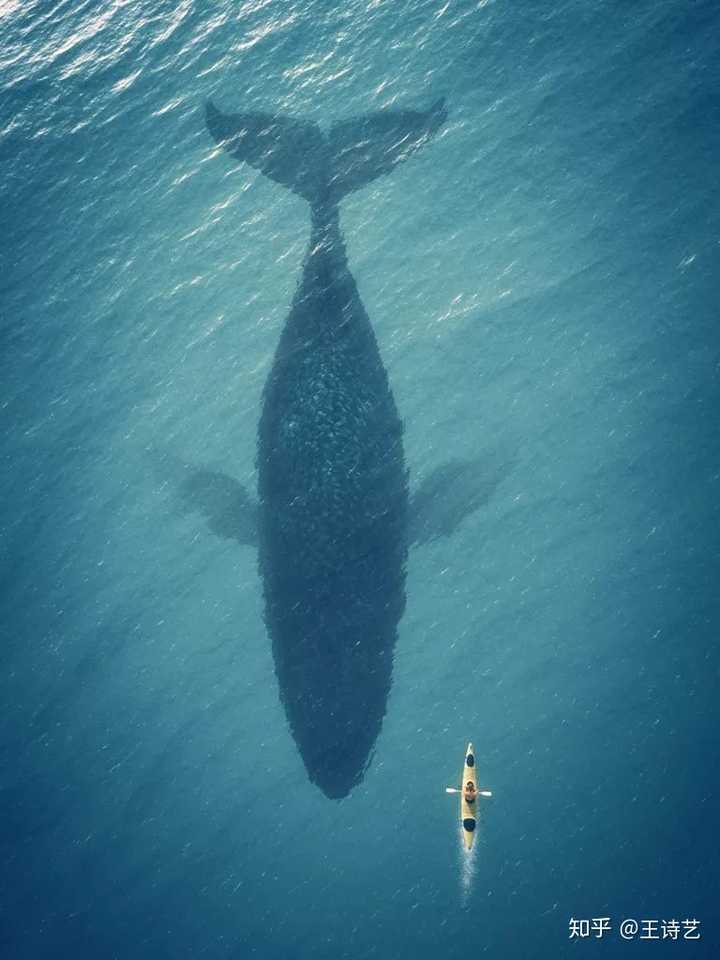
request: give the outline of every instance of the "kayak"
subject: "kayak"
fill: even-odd
[[[475,759],[472,743],[469,743],[465,755],[460,794],[460,817],[464,844],[467,851],[472,848],[475,832],[477,819],[476,815],[477,797],[469,804],[466,799],[465,792],[468,782],[472,783],[473,787],[477,790]]]
[[[465,753],[462,780],[459,788],[450,787],[446,788],[446,794],[460,794],[460,819],[464,845],[469,852],[472,848],[477,821],[476,809],[479,797],[489,798],[493,796],[492,791],[485,789],[480,790],[477,786],[475,758],[472,743],[469,743]],[[466,799],[466,792],[469,783],[473,787],[471,800]]]

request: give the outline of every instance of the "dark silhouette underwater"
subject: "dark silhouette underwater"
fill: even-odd
[[[382,725],[391,684],[394,646],[405,605],[406,564],[409,545],[452,533],[464,517],[484,501],[501,477],[496,465],[477,483],[477,463],[449,463],[425,480],[411,500],[403,446],[403,428],[369,319],[348,266],[337,206],[343,197],[391,170],[427,143],[443,125],[448,114],[442,98],[425,111],[383,111],[332,126],[326,136],[316,123],[263,113],[225,115],[208,102],[205,115],[212,137],[232,155],[305,198],[311,206],[312,229],[301,278],[265,385],[257,439],[258,503],[231,476],[186,465],[182,484],[182,497],[205,515],[213,533],[258,547],[265,613],[282,704],[309,777],[330,798],[343,798],[363,777]]]

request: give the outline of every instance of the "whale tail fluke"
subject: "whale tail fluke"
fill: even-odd
[[[334,124],[331,128],[329,138],[330,168],[332,172],[332,191],[336,200],[388,173],[398,164],[411,156],[433,137],[447,119],[446,101],[442,97],[426,111],[386,110]]]
[[[334,124],[326,137],[316,123],[280,115],[257,112],[224,115],[210,100],[206,105],[206,122],[212,137],[237,159],[248,163],[276,182],[302,196],[313,205],[329,201],[336,203],[349,193],[368,184],[378,177],[388,173],[399,163],[408,158],[431,139],[447,118],[446,101],[442,97],[426,111],[386,110]]]
[[[326,178],[324,164],[326,151],[323,134],[316,123],[284,116],[257,112],[224,115],[209,99],[206,104],[206,124],[213,138],[235,158],[248,163],[269,178],[301,195],[313,204]]]

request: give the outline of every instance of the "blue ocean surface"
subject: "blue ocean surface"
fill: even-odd
[[[720,957],[717,831],[720,574],[720,192],[720,6],[713,0],[400,0],[197,2],[0,0],[0,293],[1,391],[0,956],[10,959],[370,960],[658,955]],[[446,464],[472,465],[458,476],[475,509],[454,523],[457,471],[433,498],[449,532],[412,547],[387,713],[366,776],[345,800],[329,800],[308,778],[278,695],[254,547],[217,534],[177,481],[189,467],[226,474],[254,492],[257,429],[263,389],[302,267],[311,225],[306,202],[222,151],[208,134],[203,110],[209,96],[226,112],[266,110],[329,124],[382,109],[424,109],[444,95],[449,120],[417,156],[342,201],[341,220],[350,266],[373,327],[401,418],[412,490]],[[468,739],[475,744],[479,778],[495,795],[482,805],[472,860],[460,853],[457,802],[443,788],[457,784]],[[680,923],[678,939],[625,938],[619,924],[626,918]],[[610,917],[610,933],[571,938],[570,920]]]

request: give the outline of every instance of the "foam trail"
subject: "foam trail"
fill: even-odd
[[[477,836],[470,851],[466,849],[463,841],[462,828],[459,831],[459,845],[461,872],[460,875],[461,899],[462,907],[466,906],[472,889],[474,880],[476,863],[476,853],[478,846],[478,839]]]

